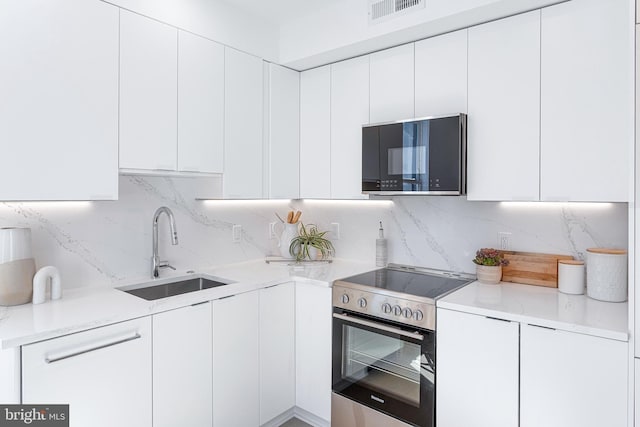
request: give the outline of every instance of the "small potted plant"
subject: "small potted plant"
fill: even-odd
[[[327,259],[331,257],[335,251],[334,247],[330,241],[324,237],[328,231],[320,231],[315,224],[306,224],[300,223],[299,234],[292,239],[289,249],[290,254],[296,258],[297,262],[305,259],[314,260],[320,256],[320,259]]]
[[[482,283],[491,284],[497,284],[500,282],[502,275],[502,266],[506,266],[509,262],[504,257],[502,253],[496,249],[490,248],[482,248],[476,252],[476,257],[472,260],[476,265],[476,272],[477,280]]]

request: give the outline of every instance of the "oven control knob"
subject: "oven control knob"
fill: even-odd
[[[409,308],[408,307],[403,309],[403,316],[408,319],[412,318],[413,314],[413,311]]]
[[[418,321],[422,321],[424,316],[422,311],[420,310],[416,310],[413,314],[413,316],[414,320]]]
[[[387,314],[391,313],[392,309],[392,306],[388,303],[384,303],[382,306],[382,312],[386,314]]]
[[[341,296],[341,302],[344,304],[348,304],[349,302],[349,297],[346,293]]]
[[[367,302],[365,298],[363,297],[362,297],[358,299],[357,303],[360,308],[365,308],[367,306]]]
[[[402,313],[402,307],[398,306],[400,305],[395,305],[393,308],[393,314],[396,316],[400,316]]]

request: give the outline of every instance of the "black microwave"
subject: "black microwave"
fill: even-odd
[[[466,195],[466,114],[461,113],[456,115],[432,117],[369,125],[362,125],[362,192],[366,194],[393,195],[400,193],[434,195]]]

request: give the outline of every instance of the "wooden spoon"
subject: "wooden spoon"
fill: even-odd
[[[300,211],[299,211],[294,215],[292,223],[297,223],[300,217],[302,212]]]

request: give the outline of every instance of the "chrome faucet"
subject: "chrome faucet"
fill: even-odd
[[[178,239],[174,217],[172,211],[167,207],[163,206],[158,208],[153,217],[153,229],[152,233],[153,237],[153,252],[151,261],[152,277],[156,279],[159,275],[159,268],[170,268],[174,270],[176,269],[167,262],[169,261],[160,261],[158,253],[158,221],[161,214],[165,213],[169,220],[172,245],[178,245]]]

